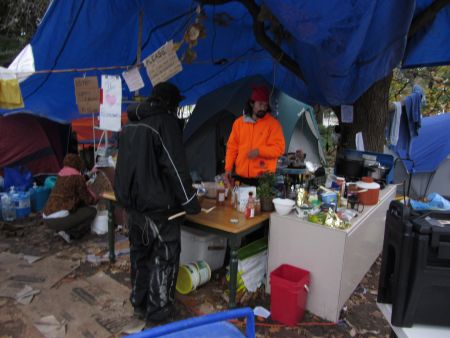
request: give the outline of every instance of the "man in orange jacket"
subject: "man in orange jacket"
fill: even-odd
[[[234,165],[235,169],[236,178],[244,184],[253,185],[257,185],[258,176],[266,172],[270,172],[274,173],[276,171],[277,159],[285,152],[285,142],[281,124],[270,114],[269,99],[269,90],[264,86],[253,88],[252,94],[244,109],[244,114],[235,121],[228,141],[225,162],[225,176],[228,181],[227,184],[231,186],[231,174]]]

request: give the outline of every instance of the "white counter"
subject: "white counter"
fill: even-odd
[[[307,302],[307,310],[321,317],[334,322],[338,320],[340,311],[343,306],[381,252],[383,245],[385,218],[390,202],[395,196],[396,186],[388,186],[381,191],[379,204],[372,206],[365,206],[364,211],[351,221],[352,226],[344,231],[312,223],[297,217],[294,212],[286,216],[281,216],[276,213],[271,213],[269,238],[267,292],[270,293],[270,273],[281,264],[290,264],[309,271],[311,275],[310,291]]]

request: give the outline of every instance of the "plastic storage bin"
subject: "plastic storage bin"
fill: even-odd
[[[450,260],[450,225],[436,224],[436,220],[450,221],[450,213],[442,213],[430,212],[421,216],[412,214],[409,209],[399,202],[392,202],[387,213],[378,295],[378,302],[385,303],[392,303],[392,312],[391,323],[397,326],[410,327],[415,323],[450,326]]]
[[[212,271],[216,270],[222,267],[224,263],[225,253],[227,245],[227,239],[213,234],[209,234],[203,231],[198,230],[185,227],[181,227],[181,244],[180,265],[203,260],[207,262]]]
[[[226,311],[183,320],[151,328],[135,334],[127,336],[129,338],[148,338],[152,337],[181,338],[212,337],[219,338],[245,337],[250,338],[255,338],[255,325],[253,312],[251,308],[240,308]],[[228,320],[242,317],[246,317],[246,325],[245,336],[231,323],[225,322]]]
[[[307,292],[310,280],[310,275],[308,271],[287,264],[283,264],[271,272],[270,276],[271,296],[271,318],[277,321],[290,326],[294,326],[303,319],[307,298]]]

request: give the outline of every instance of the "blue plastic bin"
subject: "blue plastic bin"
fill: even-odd
[[[183,320],[145,330],[139,333],[127,336],[129,338],[147,338],[154,337],[177,338],[212,337],[219,338],[247,337],[250,338],[255,338],[255,330],[254,315],[251,308],[240,308],[226,311]],[[245,336],[233,325],[225,321],[232,319],[239,318],[245,316],[247,320],[246,327],[246,334]]]

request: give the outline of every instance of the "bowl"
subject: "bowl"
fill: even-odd
[[[276,212],[280,215],[285,216],[283,215],[288,215],[293,209],[295,205],[295,201],[288,199],[276,198],[272,200],[275,207]]]

